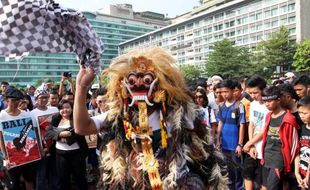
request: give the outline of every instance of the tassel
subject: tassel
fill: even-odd
[[[167,148],[167,135],[164,123],[163,114],[161,110],[160,112],[160,122],[161,136],[162,144],[162,148],[165,148],[163,149]]]

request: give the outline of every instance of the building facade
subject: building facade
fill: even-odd
[[[291,38],[299,41],[305,38],[310,38],[310,1],[306,0],[205,0],[201,6],[194,9],[190,12],[180,16],[173,21],[171,25],[167,26],[122,43],[119,46],[121,54],[128,52],[131,48],[139,47],[160,46],[170,51],[173,56],[176,60],[178,64],[189,64],[201,66],[205,64],[213,43],[226,38],[234,42],[236,46],[254,47],[259,42],[269,37],[271,33],[277,31],[281,25],[288,27]]]
[[[109,5],[94,13],[90,12],[83,12],[101,39],[104,45],[104,51],[102,55],[102,67],[109,65],[112,59],[118,55],[118,45],[122,42],[144,34],[167,25],[164,15],[152,12],[140,12],[138,13],[134,12],[130,4],[120,4],[118,5]],[[75,77],[79,70],[79,66],[77,63],[75,54],[71,53],[61,53],[57,54],[43,53],[31,53],[30,55],[25,57],[22,61],[14,61],[6,62],[4,57],[0,55],[0,81],[7,81],[13,84],[18,84],[23,86],[29,84],[34,84],[38,81],[41,81],[46,78],[49,78],[55,81],[60,81],[62,73],[65,71],[70,71]]]

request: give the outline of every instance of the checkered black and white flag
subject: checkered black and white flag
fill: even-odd
[[[48,52],[52,53],[63,52],[75,52],[79,58],[85,65],[94,69],[96,73],[100,73],[100,59],[103,45],[100,39],[86,18],[80,13],[73,10],[61,7],[52,1],[34,0],[0,0],[0,55],[7,55],[12,54],[21,55],[25,52]]]

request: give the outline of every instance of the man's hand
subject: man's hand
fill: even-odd
[[[251,147],[252,147],[252,145],[249,141],[244,145],[243,150],[245,152],[249,152]]]
[[[304,183],[302,178],[300,174],[298,173],[300,172],[295,172],[295,176],[297,181],[299,185],[300,186],[298,187],[305,188],[304,185]]]
[[[87,68],[83,65],[80,65],[80,69],[78,74],[76,78],[76,87],[85,87],[85,88],[89,86],[94,79],[95,78],[95,74],[93,69]]]
[[[242,154],[242,147],[238,145],[235,151],[235,152],[239,158]]]
[[[258,155],[256,148],[252,146],[249,151],[248,154],[254,159],[258,158],[257,157],[257,153]]]

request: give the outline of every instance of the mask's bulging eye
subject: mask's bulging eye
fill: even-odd
[[[154,80],[152,75],[148,74],[144,76],[143,79],[144,84],[150,85],[153,81]]]
[[[137,79],[138,78],[134,75],[130,75],[128,78],[128,82],[130,85],[134,85],[136,83]]]

